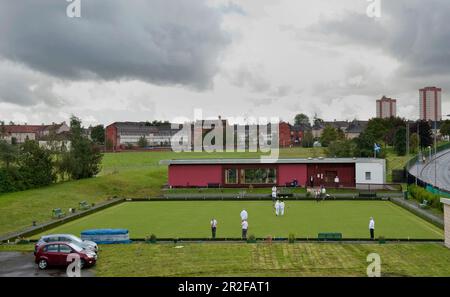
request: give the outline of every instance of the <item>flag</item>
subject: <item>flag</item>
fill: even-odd
[[[374,145],[374,150],[375,152],[379,152],[381,149],[381,148],[376,142]]]

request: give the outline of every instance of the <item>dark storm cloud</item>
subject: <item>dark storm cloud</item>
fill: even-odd
[[[18,1],[0,0],[0,57],[12,61],[24,64],[33,69],[55,77],[72,80],[100,79],[111,80],[136,79],[157,84],[169,84],[190,86],[199,89],[208,88],[217,70],[217,61],[221,52],[229,42],[228,36],[221,28],[221,10],[207,6],[204,0],[177,1],[173,0],[81,0],[81,18],[67,18],[65,9],[69,3],[64,0],[22,0]]]
[[[380,49],[400,62],[400,66],[398,74],[413,79],[450,74],[450,26],[448,26],[450,11],[450,1],[446,0],[402,0],[390,1],[382,0],[382,13],[380,19],[372,19],[366,16],[365,11],[361,11],[361,14],[349,13],[339,20],[331,20],[319,23],[311,27],[311,31],[330,37],[332,41],[344,42],[366,46],[375,49]]]
[[[47,106],[59,107],[64,104],[63,100],[55,95],[52,90],[53,86],[53,80],[52,78],[17,64],[0,60],[0,103],[3,102],[10,103],[22,106],[32,106],[40,104],[44,104]]]

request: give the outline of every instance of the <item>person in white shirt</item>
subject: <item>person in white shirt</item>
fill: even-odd
[[[275,213],[277,217],[280,213],[280,203],[278,199],[275,203]]]
[[[244,209],[243,209],[240,214],[241,220],[242,221],[247,220],[248,218],[248,214],[246,210]]]
[[[326,188],[323,186],[321,190],[321,196],[323,200],[325,200],[326,194]]]
[[[274,186],[272,188],[272,200],[274,203],[277,197],[277,188],[278,187]]]
[[[315,194],[316,202],[319,202],[320,200],[320,193],[321,193],[320,189],[316,189],[318,190],[315,190]]]
[[[369,228],[371,240],[374,240],[374,236],[375,222],[373,218],[374,217],[371,217],[369,223]]]
[[[248,224],[247,220],[243,220],[241,223],[242,229],[242,239],[246,239],[247,238]]]
[[[339,183],[340,181],[338,176],[336,176],[334,180],[335,186],[337,189],[339,187]]]
[[[210,222],[212,234],[212,239],[215,239],[216,235],[217,221],[215,218],[212,218],[211,222]]]
[[[281,216],[284,216],[285,204],[284,200],[283,202],[282,200],[279,205],[280,211]]]

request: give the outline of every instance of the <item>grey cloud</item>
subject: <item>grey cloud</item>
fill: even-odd
[[[290,94],[292,87],[287,85],[282,85],[277,87],[269,93],[273,96],[280,97],[284,97]]]
[[[353,62],[353,63],[346,66],[343,70],[343,77],[339,80],[333,80],[316,84],[313,87],[313,92],[322,96],[324,103],[329,104],[338,96],[342,97],[350,95],[373,96],[375,99],[384,95],[379,92],[387,92],[383,78],[371,69],[362,64]]]
[[[398,71],[398,75],[406,76],[412,78],[426,78],[431,75],[450,75],[450,26],[448,26],[448,17],[450,13],[450,0],[429,0],[425,1],[415,0],[397,0],[395,1],[382,1],[382,14],[380,19],[375,20],[366,16],[363,10],[361,14],[349,13],[341,19],[322,22],[311,27],[311,32],[320,34],[325,37],[331,37],[331,42],[349,43],[382,50],[392,57],[399,61],[401,65]]]
[[[39,104],[43,104],[47,106],[57,107],[64,104],[63,100],[55,95],[52,91],[54,79],[38,72],[33,71],[27,68],[17,64],[0,60],[0,102],[10,103],[22,106],[33,106]]]
[[[230,72],[224,73],[227,78],[229,79],[230,83],[238,87],[245,87],[249,88],[252,92],[264,92],[268,91],[271,87],[270,83],[263,75],[263,70],[261,66],[241,66],[240,68],[234,71]]]
[[[205,0],[178,1],[174,0],[135,0],[131,1],[109,0],[81,1],[81,18],[68,18],[65,13],[68,2],[61,0],[24,0],[18,1],[0,0],[0,55],[9,60],[25,64],[29,67],[56,77],[73,80],[99,79],[110,80],[136,79],[157,84],[187,85],[199,89],[210,87],[214,76],[217,71],[218,58],[230,41],[227,33],[221,29],[221,13],[219,9],[208,6]]]
[[[254,107],[265,106],[270,105],[278,101],[278,99],[276,98],[252,98],[248,100]]]
[[[234,14],[243,15],[247,15],[246,11],[239,5],[231,1],[228,1],[227,3],[220,6],[220,9],[222,13],[227,14]]]

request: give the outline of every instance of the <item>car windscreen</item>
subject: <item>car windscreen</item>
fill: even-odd
[[[80,252],[84,249],[76,244],[72,243],[70,245],[75,251]]]
[[[81,239],[75,236],[71,235],[69,235],[68,238],[70,238],[73,242],[77,242],[81,243],[83,241]]]

